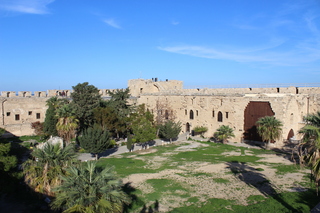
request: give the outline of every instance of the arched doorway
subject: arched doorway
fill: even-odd
[[[190,132],[190,125],[187,121],[186,126],[186,132]]]
[[[251,101],[250,101],[246,108],[244,112],[244,140],[262,141],[262,139],[258,133],[257,134],[256,123],[259,118],[267,116],[272,116],[276,113],[274,113],[269,102]]]
[[[289,134],[288,132],[287,140],[289,140],[293,138],[294,137],[294,133],[293,129],[290,129]]]

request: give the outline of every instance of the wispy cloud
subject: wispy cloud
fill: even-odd
[[[103,21],[110,26],[114,28],[121,29],[123,28],[115,21],[115,20],[111,18],[112,19],[104,19]]]
[[[302,66],[311,63],[320,63],[320,27],[319,22],[320,16],[315,12],[311,6],[307,5],[302,6],[298,4],[272,15],[260,16],[253,16],[247,20],[243,19],[242,23],[238,21],[231,26],[237,29],[235,31],[248,36],[236,46],[234,40],[231,40],[229,45],[227,38],[223,45],[219,44],[201,45],[186,44],[182,45],[165,45],[157,48],[163,51],[197,57],[221,60],[226,60],[244,63],[254,63],[262,65],[283,66]],[[252,36],[252,41],[250,41],[250,36]],[[249,43],[253,45],[244,45]]]
[[[48,7],[46,6],[53,2],[56,0],[4,0],[0,1],[0,10],[4,10],[9,11],[22,13],[33,14],[45,14],[49,13],[47,8]]]
[[[181,23],[177,21],[176,21],[172,21],[171,24],[173,25],[177,25]]]
[[[157,47],[161,50],[169,52],[179,54],[187,55],[197,57],[213,59],[224,60],[247,63],[260,63],[272,65],[283,66],[295,66],[320,60],[320,50],[313,48],[307,48],[304,46],[296,49],[285,51],[278,51],[271,49],[267,51],[257,48],[255,52],[253,47],[251,51],[244,51],[240,48],[236,48],[232,50],[228,49],[229,50],[219,49],[210,47],[187,45],[182,45],[180,46]]]

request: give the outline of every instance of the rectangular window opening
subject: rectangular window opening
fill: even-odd
[[[8,112],[6,114],[7,116],[11,116],[9,115],[12,113]]]
[[[40,119],[40,113],[36,113],[36,119]]]
[[[20,120],[20,115],[18,114],[15,115],[15,120]]]
[[[32,111],[30,111],[29,110],[28,115],[32,115]]]

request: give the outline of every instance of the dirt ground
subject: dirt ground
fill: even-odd
[[[297,173],[288,173],[284,175],[276,174],[276,169],[272,168],[262,162],[273,163],[279,163],[283,165],[289,165],[293,164],[289,160],[277,155],[270,154],[266,155],[257,155],[263,159],[257,161],[263,164],[255,165],[236,163],[223,163],[213,164],[205,162],[195,162],[177,166],[176,169],[169,169],[156,173],[133,174],[123,179],[124,183],[130,182],[132,186],[142,191],[145,196],[155,190],[152,185],[145,182],[150,179],[168,179],[185,187],[188,192],[184,191],[175,192],[174,194],[181,194],[190,193],[189,197],[183,196],[175,196],[171,194],[162,197],[159,201],[159,212],[166,212],[172,209],[185,205],[190,205],[194,203],[186,203],[190,197],[197,197],[200,202],[204,202],[209,198],[219,198],[223,199],[234,200],[241,205],[247,205],[247,198],[252,195],[261,195],[265,196],[280,192],[305,190],[299,184],[303,179],[304,174],[308,172],[307,170],[301,170]],[[202,143],[189,141],[187,145],[180,146],[171,153],[166,153],[167,157],[177,152],[190,151],[194,148],[207,145]],[[160,167],[162,163],[166,161],[166,157],[161,157],[157,156],[152,159],[148,159],[148,167],[156,169]],[[229,152],[224,155],[241,155],[241,152]],[[156,151],[152,149],[144,151],[148,153]],[[251,154],[250,150],[246,150],[246,156]],[[143,160],[143,157],[134,157],[134,158]],[[191,174],[204,174],[202,175],[189,175]]]

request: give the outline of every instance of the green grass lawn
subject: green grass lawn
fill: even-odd
[[[317,196],[312,186],[310,186],[308,178],[304,178],[300,181],[293,184],[302,186],[309,189],[303,192],[290,192],[278,189],[282,186],[273,186],[266,175],[265,170],[269,168],[275,170],[275,175],[279,175],[279,178],[286,174],[293,173],[302,173],[307,177],[305,170],[301,171],[299,166],[295,165],[284,165],[277,163],[260,162],[259,160],[264,158],[258,155],[270,156],[276,155],[285,157],[285,154],[263,149],[248,149],[244,147],[238,147],[229,145],[206,142],[200,142],[205,146],[200,146],[191,150],[179,150],[180,148],[190,144],[173,144],[168,146],[156,147],[157,152],[144,153],[136,152],[123,154],[120,158],[118,157],[101,158],[98,163],[99,166],[113,165],[119,177],[124,178],[134,175],[140,174],[142,178],[149,174],[157,174],[167,171],[178,170],[174,173],[170,172],[170,175],[153,178],[147,178],[143,181],[143,186],[150,190],[143,188],[132,189],[130,193],[134,198],[134,203],[126,210],[129,212],[140,212],[142,209],[148,211],[153,211],[162,206],[166,205],[168,212],[309,212],[320,200]],[[226,190],[220,192],[229,194],[228,187],[240,194],[245,193],[247,189],[255,192],[255,195],[248,196],[245,200],[246,204],[242,205],[240,201],[230,191],[230,196],[223,199],[219,198],[220,191],[216,191],[216,194],[211,194],[206,192],[200,196],[197,190],[201,190],[201,183],[209,183]],[[195,170],[201,165],[225,165],[225,173],[201,171]],[[237,186],[233,186],[238,183],[242,182],[247,183]],[[250,184],[251,179],[253,180],[257,179],[256,183]],[[265,188],[277,193],[269,193]],[[284,179],[283,185],[288,184]],[[230,155],[227,153],[234,153]]]

